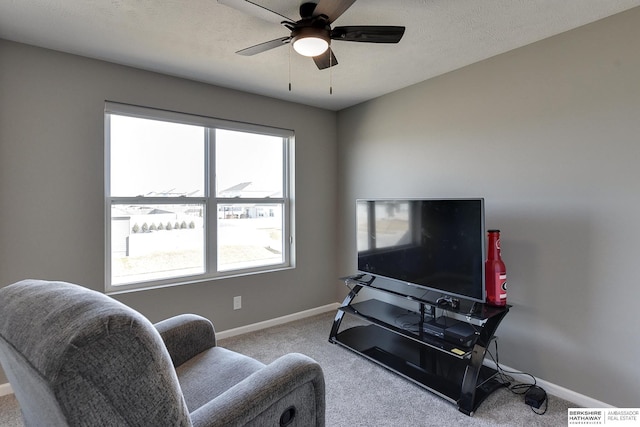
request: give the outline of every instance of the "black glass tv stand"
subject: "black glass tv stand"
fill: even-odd
[[[501,321],[509,310],[509,306],[498,307],[461,300],[452,304],[450,299],[430,301],[427,296],[435,294],[419,287],[397,282],[377,281],[369,276],[355,276],[342,279],[351,290],[336,313],[328,341],[342,346],[412,381],[456,405],[461,412],[471,416],[486,397],[505,384],[496,377],[497,372],[494,368],[483,365],[487,349]],[[417,309],[413,310],[375,299],[353,302],[357,295],[364,287],[417,303]],[[345,313],[366,320],[363,324],[339,331]]]

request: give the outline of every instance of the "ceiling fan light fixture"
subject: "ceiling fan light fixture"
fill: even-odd
[[[327,30],[320,28],[305,27],[294,30],[292,33],[292,42],[294,50],[301,55],[309,57],[314,57],[323,54],[329,47],[330,38]]]
[[[328,46],[328,42],[322,38],[312,37],[304,37],[294,42],[293,46],[297,53],[304,56],[311,57],[317,56],[323,53],[327,50]]]

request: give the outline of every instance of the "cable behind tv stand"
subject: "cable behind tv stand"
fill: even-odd
[[[497,307],[464,301],[455,309],[449,304],[445,309],[437,302],[424,299],[425,289],[399,283],[376,283],[372,280],[363,280],[362,276],[343,278],[350,291],[336,314],[328,341],[342,346],[412,381],[456,405],[461,412],[471,416],[486,397],[504,385],[496,379],[497,370],[484,365],[485,354],[498,326],[509,310],[509,306]],[[353,302],[357,295],[364,288],[407,299],[418,304],[416,311],[375,299]],[[365,320],[364,324],[339,331],[345,314]],[[436,316],[438,309],[445,314]]]

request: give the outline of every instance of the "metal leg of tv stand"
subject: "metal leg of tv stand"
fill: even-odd
[[[330,334],[329,339],[330,342],[335,343],[335,337],[336,337],[345,313],[341,310],[338,310],[335,317]],[[362,285],[355,285],[348,294],[345,298],[342,303],[342,307],[350,305],[353,300],[357,295],[363,287]]]
[[[461,388],[461,395],[458,404],[459,410],[467,415],[471,415],[489,393],[485,393],[480,396],[476,395],[479,375],[482,368],[486,352],[498,326],[508,311],[506,309],[503,313],[489,318],[483,327],[471,353],[471,358],[467,367]]]

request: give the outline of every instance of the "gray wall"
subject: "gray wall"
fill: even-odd
[[[514,307],[499,330],[501,362],[555,383],[616,406],[638,406],[640,346],[635,335],[638,294],[640,194],[638,190],[640,149],[640,57],[634,42],[640,38],[640,8],[474,65],[338,113],[330,112],[0,40],[0,287],[26,277],[66,280],[102,290],[104,269],[103,146],[103,108],[105,99],[296,130],[296,165],[297,269],[293,270],[122,295],[116,297],[156,321],[181,312],[196,312],[212,319],[220,330],[231,328],[334,302],[345,289],[335,278],[355,271],[354,200],[359,197],[486,197],[487,226],[502,229],[503,253],[509,273],[509,301]],[[243,295],[243,310],[232,311],[232,296]],[[338,223],[334,199],[339,182]],[[337,239],[329,231],[338,228]]]
[[[0,40],[0,287],[24,278],[56,279],[79,283],[96,290],[104,290],[104,140],[103,119],[104,101],[108,100],[290,129],[296,131],[296,195],[295,200],[297,269],[126,294],[115,297],[138,310],[154,321],[184,312],[198,313],[213,320],[219,331],[273,318],[335,302],[335,234],[327,231],[336,229],[336,113],[65,54]],[[232,297],[242,295],[243,308],[238,311],[232,311]],[[0,371],[0,385],[7,381]]]
[[[637,335],[639,290],[640,194],[640,59],[637,42],[640,38],[640,7],[610,18],[473,65],[340,112],[338,116],[340,205],[339,275],[353,273],[355,264],[353,231],[355,198],[392,197],[485,197],[487,227],[502,229],[502,251],[508,271],[508,299],[513,308],[500,327],[500,362],[612,405],[638,407],[640,344]]]

